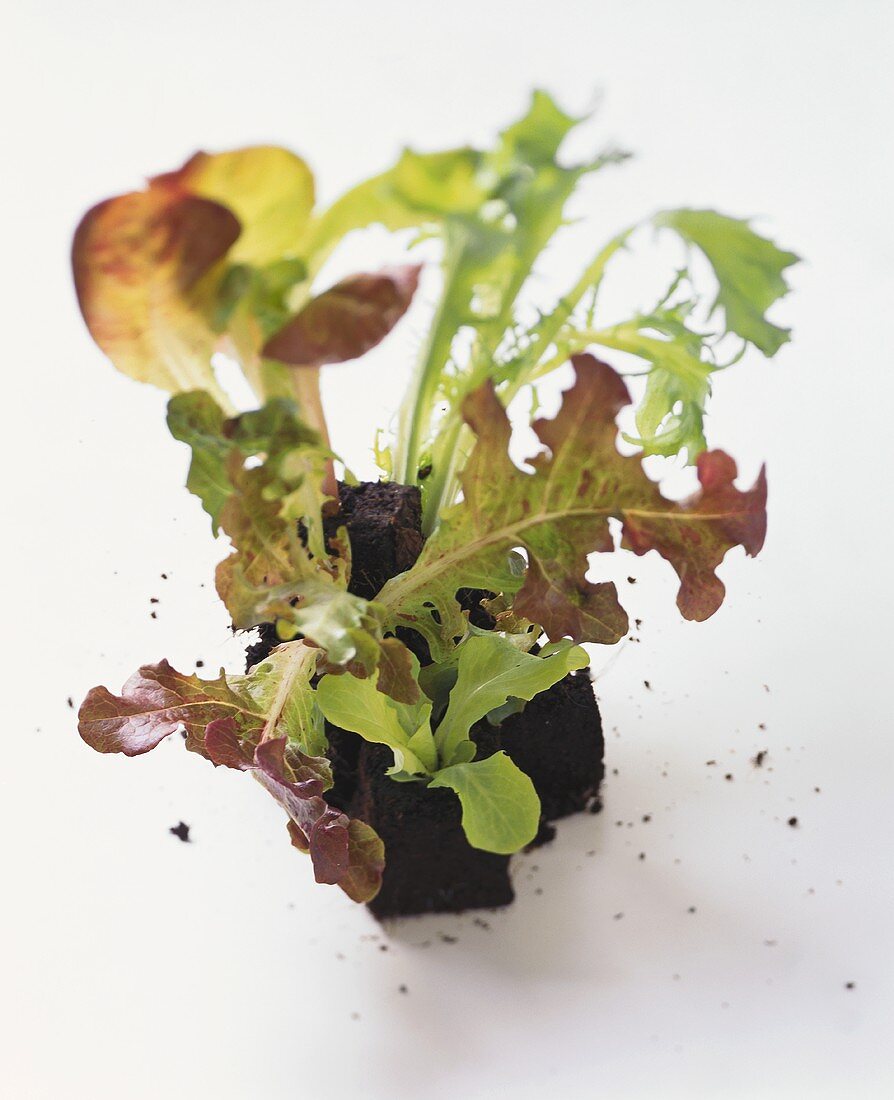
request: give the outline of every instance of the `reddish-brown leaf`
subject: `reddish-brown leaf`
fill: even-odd
[[[230,210],[210,200],[164,188],[154,188],[110,199],[92,208],[83,218],[74,236],[72,259],[78,301],[92,336],[119,370],[140,381],[151,383],[173,393],[197,388],[219,393],[210,362],[216,338],[206,318],[203,279],[228,252],[240,233],[240,223]]]
[[[263,356],[297,367],[316,367],[358,358],[374,347],[390,332],[407,310],[417,287],[420,267],[415,264],[381,270],[373,274],[359,274],[348,277],[313,299],[265,344]]]

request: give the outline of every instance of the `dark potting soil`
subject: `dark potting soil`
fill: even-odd
[[[462,832],[460,804],[452,792],[415,782],[397,783],[385,774],[393,759],[390,751],[326,723],[334,785],[325,797],[333,806],[360,818],[375,828],[385,843],[386,863],[381,891],[368,907],[379,918],[428,912],[454,912],[507,905],[514,896],[509,874],[509,858],[471,848]],[[543,815],[534,846],[551,840],[555,831],[550,822],[594,805],[604,773],[601,719],[588,674],[578,673],[567,677],[494,728],[484,720],[471,731],[481,758],[502,749],[529,775],[541,799]],[[351,541],[352,575],[349,591],[366,598],[373,598],[388,579],[411,567],[423,547],[420,494],[415,487],[369,482],[354,486],[340,485],[340,509],[323,520],[328,540],[344,525]],[[495,623],[480,602],[492,593],[464,588],[456,594],[474,624],[488,630]],[[264,659],[279,642],[273,624],[264,624],[246,654],[248,667]],[[398,632],[424,665],[430,658],[426,642],[412,630]]]
[[[511,903],[514,895],[509,875],[509,857],[483,852],[469,845],[462,830],[460,804],[452,792],[442,789],[429,789],[420,782],[395,782],[384,773],[394,760],[390,751],[382,746],[363,743],[360,752],[357,793],[352,812],[377,830],[385,845],[386,861],[381,890],[368,906],[378,919],[432,912],[457,912],[474,908],[493,908]],[[492,754],[499,746],[494,730],[479,733],[479,759]]]

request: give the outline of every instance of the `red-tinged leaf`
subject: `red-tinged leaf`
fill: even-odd
[[[289,832],[294,846],[311,855],[316,882],[339,885],[355,902],[369,901],[378,891],[384,866],[384,844],[372,828],[331,807],[319,796],[308,796],[300,778],[303,765],[284,741],[269,741],[257,747],[255,776],[290,815]]]
[[[204,736],[207,725],[221,716],[236,711],[244,714],[244,705],[230,690],[222,674],[217,681],[201,681],[197,677],[181,674],[164,659],[156,664],[141,667],[125,684],[121,696],[115,696],[104,687],[90,689],[79,711],[78,726],[81,737],[95,750],[105,753],[116,752],[134,756],[150,751],[169,735],[180,730],[187,732],[187,748],[205,755]]]
[[[412,652],[396,638],[388,637],[381,642],[378,669],[377,689],[399,702],[412,705],[420,700],[421,692],[416,675],[417,666],[414,662]]]
[[[718,608],[724,589],[714,571],[730,548],[741,543],[750,554],[760,549],[766,524],[764,475],[751,490],[742,493],[733,486],[735,464],[719,451],[698,460],[703,490],[682,504],[667,500],[645,474],[639,457],[622,455],[617,451],[615,417],[630,400],[624,381],[608,366],[585,354],[573,358],[577,378],[554,420],[537,420],[534,427],[546,450],[532,459],[533,475],[516,468],[508,457],[509,421],[490,384],[468,397],[463,408],[477,439],[462,475],[464,500],[446,512],[413,568],[386,584],[378,598],[394,625],[410,626],[426,636],[435,659],[443,659],[466,625],[455,597],[458,588],[482,588],[512,597],[511,611],[542,626],[552,640],[568,635],[576,641],[611,643],[623,636],[627,621],[612,585],[586,581],[587,554],[614,550],[609,519],[621,520],[624,544],[642,554],[654,548],[673,565],[681,581],[678,605],[687,618],[705,618]],[[527,569],[518,567],[517,547],[527,551]]]
[[[320,883],[337,884],[348,871],[350,866],[348,819],[346,815],[330,807],[314,824],[309,834],[309,852],[314,868],[315,880]]]
[[[91,688],[79,711],[79,731],[83,739],[99,752],[120,752],[131,757],[149,751],[173,732],[184,730],[188,749],[209,757],[206,739],[207,728],[212,727],[212,743],[221,756],[245,754],[243,749],[222,737],[220,743],[214,741],[215,733],[227,731],[229,726],[219,726],[220,720],[231,720],[240,740],[254,743],[286,734],[295,745],[316,757],[325,745],[321,719],[315,705],[311,682],[316,670],[317,652],[299,641],[278,647],[266,660],[253,667],[248,675],[226,677],[223,672],[213,681],[178,672],[166,661],[142,667],[127,681],[120,696],[115,696],[104,687]],[[238,766],[222,758],[214,762]]]
[[[530,621],[535,621],[551,639],[567,636],[577,639],[609,638],[622,635],[628,630],[628,617],[618,601],[617,589],[613,582],[592,583],[585,581],[577,588],[560,588],[541,567],[537,558],[532,558],[526,574],[525,584],[513,602],[513,613]]]
[[[641,555],[654,548],[672,564],[681,581],[677,604],[685,619],[700,621],[707,619],[721,606],[726,588],[714,572],[730,548],[741,544],[749,556],[755,556],[763,546],[767,525],[766,507],[767,489],[765,469],[761,469],[757,480],[751,490],[739,491],[734,484],[738,469],[732,458],[720,450],[700,454],[696,464],[701,490],[679,505],[671,518],[631,510],[624,518],[622,545]]]
[[[316,367],[358,358],[381,342],[407,311],[417,286],[420,268],[417,264],[382,269],[379,273],[352,275],[313,299],[265,344],[263,356],[297,367]]]
[[[173,393],[202,388],[220,397],[210,362],[216,338],[207,319],[205,278],[229,250],[240,234],[240,223],[229,209],[209,200],[161,187],[112,198],[92,208],[83,218],[74,236],[72,259],[78,302],[93,338],[119,370],[140,381],[151,383]]]

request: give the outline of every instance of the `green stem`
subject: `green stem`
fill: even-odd
[[[427,441],[433,408],[443,368],[449,357],[456,330],[455,277],[461,261],[462,248],[449,248],[451,255],[445,258],[443,291],[427,339],[421,350],[410,385],[400,408],[393,463],[393,476],[395,481],[406,484],[416,484],[422,448]]]

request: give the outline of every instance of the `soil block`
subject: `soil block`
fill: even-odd
[[[396,782],[384,773],[393,763],[393,753],[382,746],[363,743],[360,752],[357,793],[352,809],[354,814],[375,828],[385,844],[386,861],[381,890],[368,906],[377,919],[430,912],[457,912],[477,908],[493,908],[509,904],[514,896],[509,874],[509,857],[481,851],[469,846],[461,827],[461,807],[454,793],[445,789],[430,789],[422,782]],[[485,736],[487,747],[479,740],[479,758],[492,754],[498,748],[498,738],[490,731]]]
[[[506,905],[513,900],[508,857],[473,849],[461,829],[461,807],[453,791],[428,788],[423,782],[396,782],[385,774],[393,761],[391,751],[327,723],[328,751],[335,783],[325,796],[332,805],[362,819],[375,828],[385,843],[386,864],[381,891],[368,907],[379,918],[434,912],[453,912]],[[495,728],[482,720],[471,733],[481,759],[502,748],[529,777],[542,800],[543,816],[536,844],[552,838],[551,821],[598,805],[598,790],[604,774],[601,719],[588,673],[571,674]],[[327,539],[341,526],[347,527],[352,549],[351,593],[373,598],[387,580],[412,566],[422,549],[420,494],[415,487],[369,482],[354,486],[340,485],[339,511],[323,519]],[[490,592],[462,589],[457,595],[475,623],[486,629],[494,624],[479,602]],[[260,627],[259,640],[246,651],[249,666],[265,658],[278,641],[272,624]],[[426,642],[412,630],[399,633],[424,665],[429,658]]]

